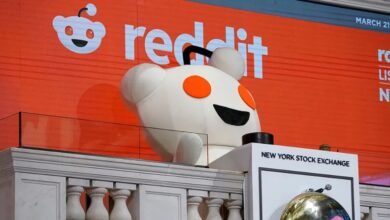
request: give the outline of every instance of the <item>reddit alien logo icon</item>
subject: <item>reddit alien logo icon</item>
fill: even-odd
[[[56,16],[53,20],[52,24],[57,34],[59,39],[63,46],[72,51],[76,53],[82,54],[86,54],[91,53],[98,49],[101,43],[103,37],[105,36],[106,32],[105,28],[103,24],[99,22],[94,22],[86,18],[80,16],[84,10],[90,16],[96,15],[97,10],[95,4],[89,3],[85,7],[80,9],[77,16],[68,16],[70,17]]]

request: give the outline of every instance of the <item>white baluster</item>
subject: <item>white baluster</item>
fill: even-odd
[[[67,202],[66,219],[69,220],[85,220],[85,212],[80,202],[80,197],[82,192],[84,192],[84,191],[83,187],[77,186],[71,186],[67,188]]]
[[[240,211],[242,207],[242,201],[240,200],[231,200],[226,203],[226,206],[229,211],[228,219],[226,220],[242,220],[241,213]]]
[[[223,200],[221,199],[208,199],[206,202],[206,203],[208,206],[208,214],[206,220],[222,220],[222,218],[220,214],[220,208],[223,203]]]
[[[103,198],[107,191],[105,188],[92,188],[87,190],[87,194],[88,194],[91,200],[91,202],[90,206],[87,211],[86,218],[86,220],[109,220],[109,215],[103,203]]]
[[[203,199],[200,197],[194,196],[192,197],[188,197],[187,202],[187,220],[202,220],[199,213],[199,206]]]
[[[367,220],[371,219],[369,215],[370,215],[370,208],[366,206],[361,206],[360,209],[361,213],[360,214],[360,219],[363,220]]]
[[[111,212],[110,216],[110,220],[131,220],[132,218],[127,206],[126,202],[131,193],[129,190],[120,189],[116,189],[111,191],[110,194],[114,201],[114,206]]]
[[[362,220],[366,220],[371,219],[369,217],[369,213],[365,213],[361,212],[360,218],[361,217],[360,219]]]

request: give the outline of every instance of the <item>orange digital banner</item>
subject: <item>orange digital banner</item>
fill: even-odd
[[[201,46],[212,50],[221,46],[233,47],[239,51],[246,61],[246,76],[241,81],[252,93],[256,102],[262,130],[273,133],[276,144],[317,149],[320,144],[331,144],[333,150],[359,154],[361,180],[366,183],[385,178],[385,185],[390,185],[390,143],[388,137],[390,126],[390,35],[386,33],[320,23],[180,0],[159,1],[119,0],[114,3],[102,0],[86,1],[48,1],[6,0],[0,9],[2,47],[0,51],[0,116],[6,116],[19,111],[137,125],[141,125],[135,113],[127,108],[120,97],[119,86],[121,78],[127,70],[137,64],[146,62],[159,64],[166,68],[182,64],[182,52],[184,47],[190,44]],[[205,57],[197,56],[191,61],[195,64],[207,63]],[[81,10],[87,6],[93,9]]]

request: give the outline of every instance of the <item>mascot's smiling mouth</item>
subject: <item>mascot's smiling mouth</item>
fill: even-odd
[[[87,45],[88,41],[76,39],[72,39],[73,44],[77,46],[78,47],[83,47]]]
[[[225,123],[236,126],[241,126],[246,124],[249,119],[250,114],[249,112],[236,110],[222,106],[214,104],[213,106],[219,116]]]

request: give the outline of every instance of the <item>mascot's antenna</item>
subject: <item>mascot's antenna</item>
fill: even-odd
[[[193,52],[200,54],[201,54],[210,58],[212,56],[213,52],[204,48],[192,45],[191,45],[187,47],[186,47],[183,52],[183,57],[184,65],[190,65],[191,63],[190,58],[190,54]]]
[[[81,13],[84,11],[87,11],[89,9],[85,7],[83,8],[81,8],[78,13],[78,17],[81,17]]]

